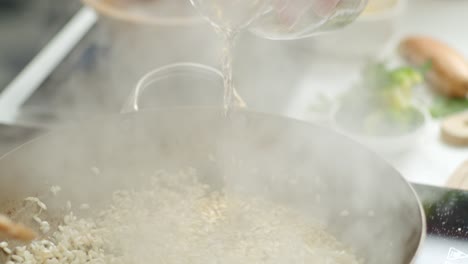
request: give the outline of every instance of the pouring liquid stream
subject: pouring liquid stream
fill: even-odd
[[[232,108],[237,106],[241,107],[245,107],[245,104],[242,100],[238,95],[235,89],[233,82],[233,51],[237,40],[238,32],[236,31],[226,31],[219,34],[222,35],[224,41],[224,45],[222,57],[222,67],[224,90],[223,103],[225,114],[228,117]]]
[[[243,108],[247,107],[246,103],[238,93],[235,87],[233,80],[233,58],[234,48],[235,48],[240,30],[229,30],[231,29],[217,29],[216,32],[223,38],[222,63],[223,85],[224,92],[223,99],[223,104],[225,116],[228,117],[232,109],[236,107]]]
[[[222,53],[222,68],[224,92],[223,101],[224,111],[227,117],[233,108],[240,107],[246,107],[245,103],[236,91],[233,80],[233,52],[239,33],[245,30],[261,15],[269,8],[270,0],[189,0],[192,4],[211,25],[218,35],[224,42]]]
[[[236,43],[237,37],[239,32],[249,29],[257,35],[270,39],[295,39],[302,38],[341,27],[353,21],[365,7],[367,0],[294,0],[290,1],[262,0],[190,0],[193,6],[198,9],[203,17],[209,22],[224,41],[222,65],[222,70],[224,77],[224,95],[223,104],[226,115],[235,107],[245,107],[245,104],[237,93],[233,83],[232,69],[233,49]]]

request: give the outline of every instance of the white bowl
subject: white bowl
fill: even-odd
[[[355,140],[384,156],[392,156],[402,154],[409,151],[421,142],[420,141],[427,126],[429,116],[427,112],[415,105],[415,109],[421,114],[422,120],[421,124],[415,127],[410,131],[400,135],[390,136],[367,135],[351,131],[338,122],[336,117],[340,110],[340,108],[336,109],[332,116],[332,127],[341,133]]]

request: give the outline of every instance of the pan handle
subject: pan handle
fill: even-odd
[[[147,88],[162,89],[179,85],[194,85],[194,87],[211,85],[212,86],[217,86],[221,89],[223,89],[223,74],[218,70],[212,67],[202,64],[187,62],[181,62],[167,65],[151,71],[143,76],[138,82],[136,86],[132,91],[121,110],[121,113],[136,112],[141,110],[141,101],[142,95]],[[234,92],[234,96],[237,102],[237,107],[246,107],[245,101],[240,97],[236,90]],[[221,106],[223,103],[222,98],[216,103]],[[183,106],[184,102],[183,104],[177,106]]]

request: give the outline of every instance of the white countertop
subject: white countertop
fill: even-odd
[[[399,39],[403,36],[410,34],[427,34],[442,39],[468,56],[468,1],[424,0],[410,0],[406,9],[397,20],[395,30],[386,43],[382,43],[382,53],[394,49]],[[439,139],[439,122],[431,120],[421,136],[420,141],[404,154],[397,157],[387,158],[409,181],[434,185],[444,185],[449,176],[468,158],[468,148],[457,148],[446,145]],[[288,116],[304,120],[313,120],[309,107],[318,93],[335,94],[349,87],[358,78],[359,70],[365,60],[361,58],[333,58],[333,56],[324,56],[323,58],[317,57],[312,60],[309,73],[304,79],[300,88],[286,110]]]

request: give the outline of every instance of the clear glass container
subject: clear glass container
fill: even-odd
[[[223,107],[223,76],[220,71],[212,67],[200,64],[188,62],[176,63],[164,66],[151,71],[141,78],[132,92],[122,112],[138,111],[143,108],[168,107],[191,106],[212,106]],[[243,102],[239,95],[235,92],[235,97]]]

